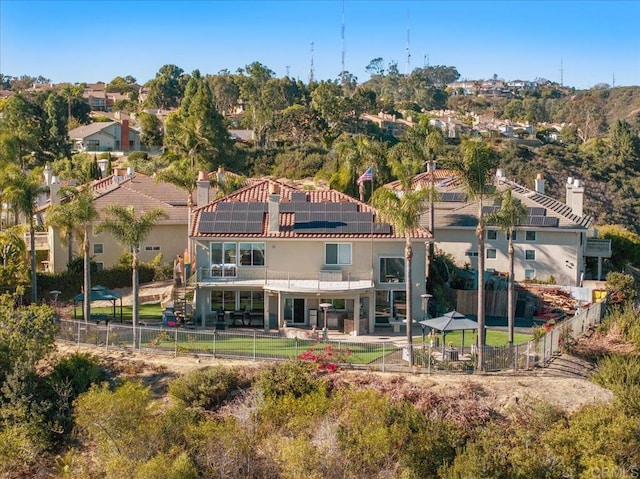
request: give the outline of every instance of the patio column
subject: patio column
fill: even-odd
[[[360,297],[361,299],[360,293],[357,293],[354,300],[354,319],[353,317],[354,330],[352,334],[355,336],[359,336],[360,326]]]

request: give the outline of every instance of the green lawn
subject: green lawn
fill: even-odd
[[[155,322],[161,323],[162,317],[162,309],[160,303],[154,304],[145,304],[139,306],[139,318],[140,320],[148,323],[156,321]],[[91,314],[106,314],[111,318],[113,314],[113,307],[91,307]],[[122,306],[122,313],[123,323],[131,323],[132,319],[132,306]],[[116,304],[116,316],[115,320],[119,322],[120,320],[120,306]],[[81,317],[82,313],[80,310],[79,314]]]
[[[508,333],[503,331],[497,331],[488,329],[486,332],[486,344],[492,346],[504,346],[508,344]],[[462,331],[455,331],[446,334],[446,345],[450,344],[455,347],[459,347],[462,342]],[[465,331],[464,342],[464,347],[469,347],[474,344],[476,344],[476,335],[474,331]],[[514,333],[514,344],[526,343],[532,339],[531,335],[519,333]],[[422,335],[414,337],[414,342],[421,343],[422,339]],[[442,342],[442,334],[436,334],[440,342]],[[428,341],[428,335],[425,340]]]

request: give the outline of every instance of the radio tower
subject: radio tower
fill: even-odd
[[[560,74],[560,85],[563,86],[563,60],[561,57]]]
[[[406,59],[405,76],[408,77],[410,72],[410,34],[409,23],[410,17],[409,10],[407,10],[407,33],[406,54]]]
[[[341,71],[340,75],[341,83],[343,86],[345,82],[345,52],[346,48],[345,43],[345,1],[343,0],[342,5],[342,13],[341,36],[342,43],[341,66]]]
[[[310,63],[309,80],[309,84],[313,83],[314,81],[314,42],[311,42],[311,59]]]

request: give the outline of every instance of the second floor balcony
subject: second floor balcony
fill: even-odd
[[[313,272],[302,272],[278,271],[265,268],[239,268],[234,264],[227,265],[216,265],[211,268],[199,268],[194,278],[200,286],[256,286],[279,291],[348,291],[374,288],[373,274],[372,270],[356,272],[337,270],[321,270]]]
[[[611,257],[611,239],[605,239],[587,238],[584,255],[588,257],[600,257],[607,258]]]

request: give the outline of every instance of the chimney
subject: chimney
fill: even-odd
[[[209,203],[210,183],[208,173],[207,171],[199,171],[197,182],[197,192],[196,203],[199,208]]]
[[[572,177],[568,177],[565,186],[566,194],[566,198],[565,203],[570,207],[573,209],[572,204],[573,197],[572,199],[573,178]]]
[[[218,168],[216,175],[216,179],[218,184],[220,184],[224,182],[225,176],[225,170],[223,166],[221,164]]]
[[[545,181],[542,173],[538,173],[535,179],[535,184],[534,188],[537,193],[545,195]]]
[[[269,220],[268,227],[268,233],[274,233],[279,231],[279,208],[280,198],[279,189],[277,185],[271,182],[269,186],[268,207]]]
[[[121,123],[121,148],[123,152],[128,152],[129,150],[129,123],[128,119],[123,119]]]
[[[52,178],[52,171],[51,167],[49,163],[47,163],[44,168],[44,177],[45,185],[47,186],[51,186]]]
[[[578,216],[583,216],[584,189],[581,179],[573,179],[572,196],[572,202],[571,204],[573,213]]]
[[[60,204],[61,200],[60,193],[60,182],[58,176],[51,176],[50,181],[49,187],[50,197],[50,205],[55,205]]]

